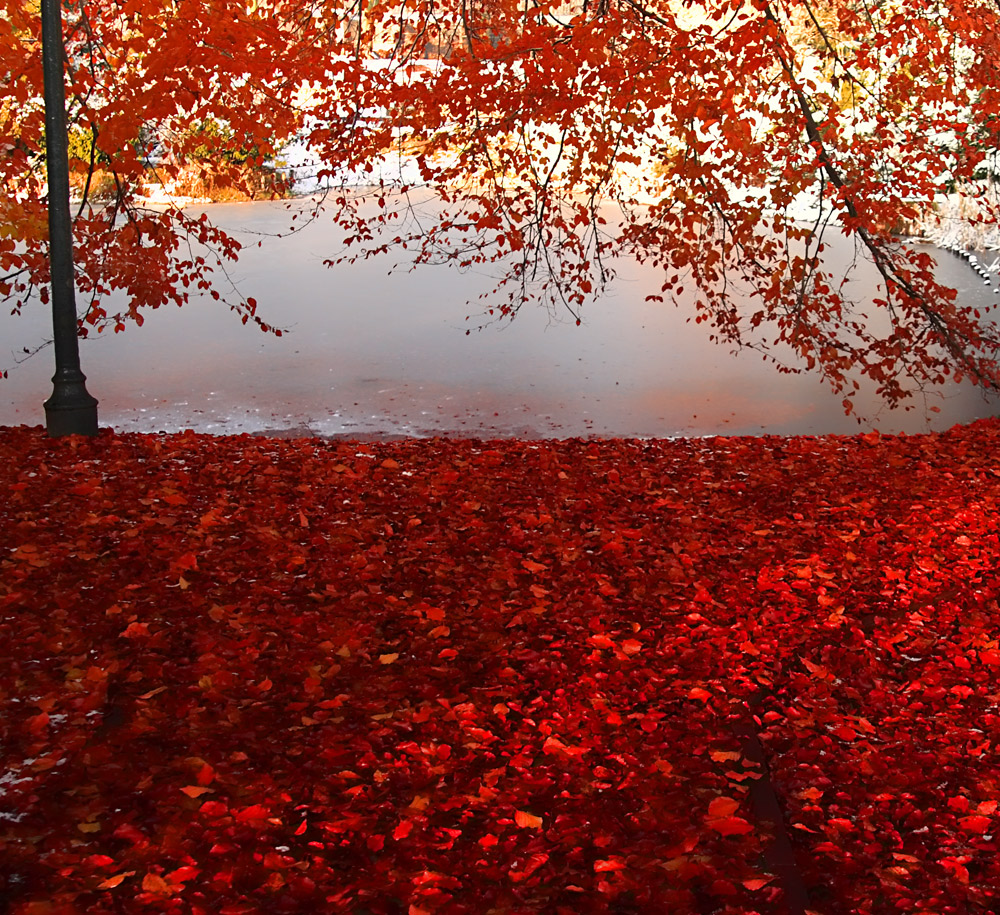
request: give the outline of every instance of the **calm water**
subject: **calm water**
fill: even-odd
[[[970,386],[946,386],[909,412],[885,410],[866,390],[857,400],[866,423],[844,416],[839,398],[814,375],[783,375],[750,351],[736,355],[708,341],[705,328],[685,323],[688,312],[643,300],[658,286],[654,272],[625,262],[611,294],[585,307],[583,325],[527,307],[512,323],[496,324],[477,332],[478,295],[493,288],[490,277],[439,266],[387,275],[391,259],[329,269],[321,261],[336,250],[337,231],[315,223],[299,235],[267,239],[259,250],[254,235],[233,274],[244,294],[257,298],[263,319],[289,331],[279,339],[242,324],[227,308],[209,300],[149,312],[144,326],[82,342],[81,355],[89,389],[99,400],[100,424],[131,431],[296,432],[324,435],[426,435],[456,433],[480,437],[656,436],[781,433],[923,432],[994,414],[994,407]],[[16,367],[0,385],[0,425],[45,423],[41,404],[51,391],[52,354],[50,349]],[[258,203],[210,207],[212,219],[227,227],[272,234],[288,229],[289,215],[281,204]],[[50,334],[48,313],[39,305],[30,316],[0,318],[0,366],[10,367],[21,347],[35,345]],[[998,299],[961,260],[942,254],[941,277],[985,306]],[[856,270],[853,289],[874,288],[872,270]]]

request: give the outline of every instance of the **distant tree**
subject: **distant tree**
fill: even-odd
[[[278,143],[299,136],[321,161],[328,213],[345,227],[353,256],[405,245],[415,260],[499,265],[498,308],[509,315],[531,300],[562,304],[574,314],[614,276],[614,257],[628,254],[657,267],[662,283],[651,294],[669,302],[685,289],[697,291],[694,317],[722,342],[772,353],[788,346],[850,400],[860,373],[873,378],[889,403],[952,374],[997,387],[997,329],[935,280],[927,254],[900,244],[895,231],[930,218],[938,195],[948,190],[979,197],[978,218],[995,224],[1000,206],[982,193],[981,179],[996,156],[995,114],[1000,108],[1000,7],[992,0],[592,0],[561,3],[530,0],[176,0],[166,3],[97,1],[67,8],[74,123],[92,134],[118,189],[111,203],[81,207],[76,233],[80,289],[93,293],[83,325],[139,319],[143,311],[213,283],[206,264],[187,254],[187,236],[235,257],[237,244],[205,220],[140,207],[135,188],[207,153],[220,162],[236,148],[271,155]],[[2,113],[0,291],[20,303],[44,278],[44,188],[37,169],[40,129],[36,17],[22,0],[7,0],[0,38],[9,103]],[[880,274],[876,316],[863,315],[821,263],[825,232],[846,232]],[[107,316],[101,301],[111,288],[127,290],[128,312]],[[416,164],[419,182],[390,166],[401,158]],[[439,204],[412,219],[414,201],[428,195]],[[189,128],[205,121],[227,125],[213,137]],[[236,300],[236,311],[263,324],[249,300]],[[375,191],[356,192],[357,175],[368,176]],[[803,223],[802,204],[812,201],[818,214]]]

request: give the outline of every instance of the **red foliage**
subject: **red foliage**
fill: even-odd
[[[173,197],[189,179],[251,195],[284,182],[260,177],[293,141],[325,193],[289,214],[284,231],[326,214],[344,234],[323,256],[335,263],[390,253],[399,264],[450,264],[498,278],[477,321],[513,315],[529,301],[566,311],[576,320],[614,277],[619,257],[638,258],[653,269],[650,287],[628,293],[679,306],[721,344],[761,351],[785,371],[801,366],[820,372],[851,408],[859,376],[866,376],[890,404],[957,376],[1000,388],[1000,337],[994,315],[937,281],[929,253],[900,244],[894,234],[936,221],[942,196],[950,193],[975,232],[988,239],[1000,219],[996,181],[1000,92],[1000,9],[995,0],[907,0],[861,5],[855,0],[599,0],[433,0],[270,0],[258,4],[219,0],[87,0],[65,5],[66,76],[73,170],[81,200],[74,208],[74,263],[83,334],[140,323],[151,309],[205,295],[223,300],[243,322],[274,330],[283,311],[232,288],[230,266],[241,250],[240,239]],[[49,276],[40,24],[35,2],[2,0],[0,54],[6,73],[0,119],[0,301],[16,312],[46,295]],[[853,268],[828,255],[829,233],[846,235],[878,274],[870,304],[860,294]],[[147,192],[163,191],[171,206],[149,206]]]
[[[779,800],[813,910],[863,913],[996,911],[1000,878],[997,830],[998,521],[1000,425],[989,421],[935,436],[529,442],[415,441],[373,444],[101,433],[96,439],[48,440],[38,429],[0,429],[0,891],[13,913],[72,912],[783,912],[782,883],[765,865],[774,825],[755,812],[750,785],[764,775]],[[765,751],[766,775],[739,736],[749,726]]]

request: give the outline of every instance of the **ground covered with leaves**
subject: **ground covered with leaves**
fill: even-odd
[[[40,429],[0,428],[0,908],[12,913],[135,912],[567,913],[994,912],[1000,904],[998,519],[1000,424],[985,422],[939,434],[907,437],[743,438],[666,441],[412,441],[381,443],[102,433],[95,439],[48,440]]]

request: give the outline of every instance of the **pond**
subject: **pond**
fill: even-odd
[[[476,437],[671,436],[853,433],[876,428],[887,433],[935,430],[993,414],[995,407],[970,385],[945,385],[907,411],[885,409],[866,387],[856,401],[865,423],[844,415],[841,400],[815,374],[783,375],[752,351],[737,354],[711,343],[703,326],[685,322],[689,312],[644,300],[657,286],[654,272],[626,261],[609,295],[585,306],[582,326],[565,317],[526,307],[513,322],[491,324],[479,330],[477,297],[494,286],[490,276],[438,266],[388,274],[392,257],[330,269],[322,264],[337,248],[338,230],[318,222],[288,238],[269,238],[257,249],[257,233],[276,234],[288,229],[290,215],[280,202],[210,206],[211,217],[217,224],[245,232],[248,245],[233,273],[243,294],[255,296],[263,319],[289,331],[279,338],[242,324],[226,307],[207,299],[148,312],[145,326],[82,341],[81,357],[90,392],[99,399],[99,423],[125,431],[174,431],[187,428],[217,434],[248,432],[352,437],[456,434]],[[44,424],[43,402],[51,392],[52,351],[47,349],[16,367],[0,383],[0,425]],[[47,309],[37,305],[21,318],[0,317],[0,367],[11,367],[20,348],[34,346],[51,334]],[[941,279],[984,306],[994,304],[994,295],[961,259],[940,254]],[[861,265],[853,288],[874,287],[873,271]],[[846,263],[847,250],[835,253]]]

